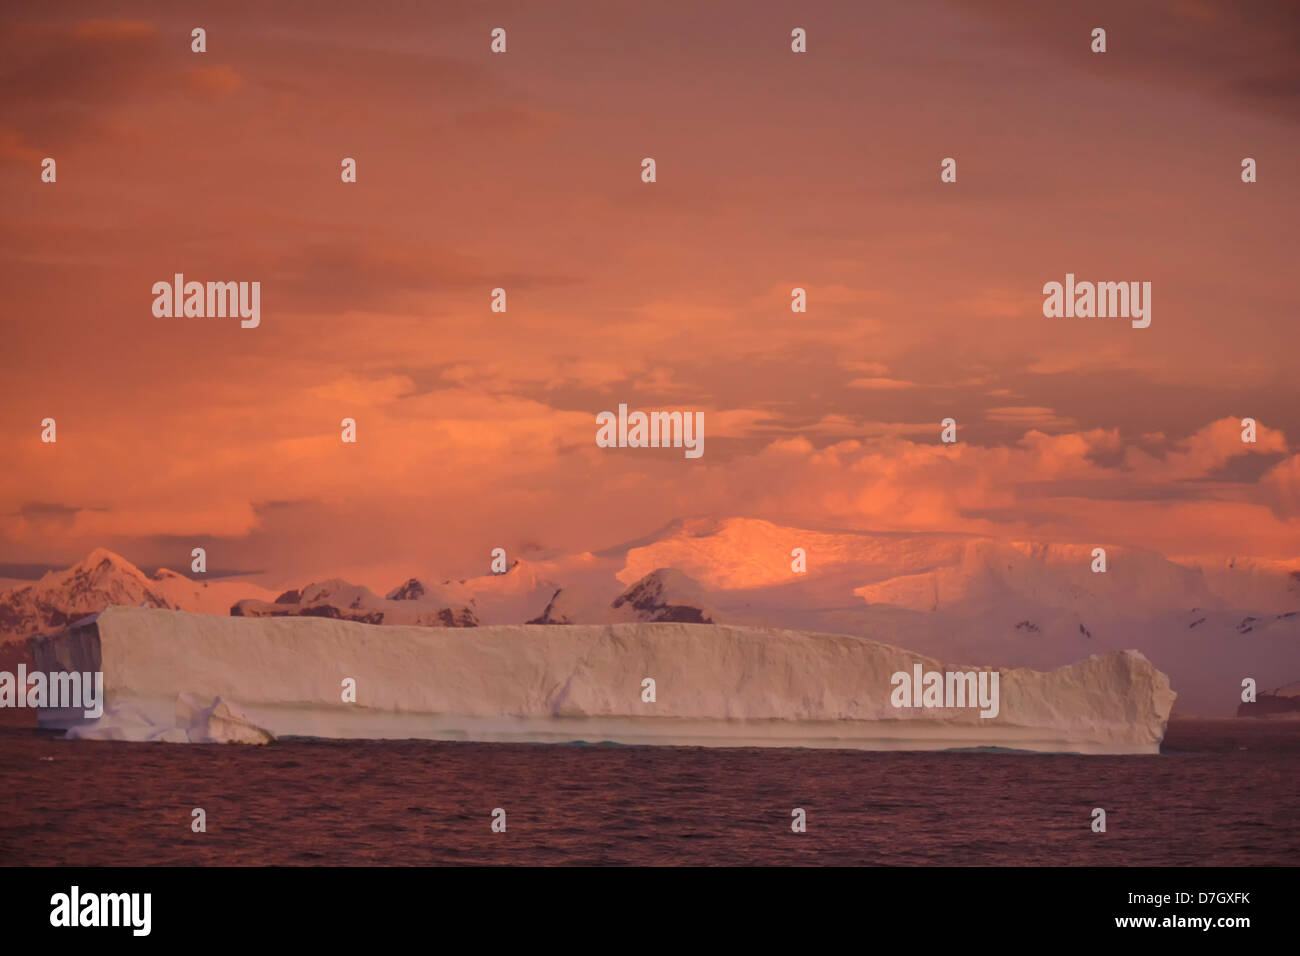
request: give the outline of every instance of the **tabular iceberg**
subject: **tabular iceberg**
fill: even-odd
[[[106,713],[94,722],[78,711],[42,710],[42,726],[67,728],[69,736],[128,740],[265,742],[283,736],[739,746],[784,746],[887,750],[999,747],[1040,751],[1124,754],[1157,753],[1175,696],[1166,677],[1137,651],[1112,652],[1048,672],[1019,669],[1001,670],[999,715],[985,719],[973,708],[896,708],[890,703],[891,674],[913,670],[969,670],[865,638],[762,628],[665,622],[567,626],[525,625],[451,629],[369,625],[335,619],[222,617],[159,609],[112,607],[59,633],[32,640],[36,667],[44,671],[103,670]],[[655,681],[655,701],[643,701],[643,679]],[[355,702],[343,702],[346,680],[355,681]]]

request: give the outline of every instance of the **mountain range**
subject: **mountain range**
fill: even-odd
[[[1093,545],[1004,541],[964,534],[833,532],[788,527],[753,518],[681,519],[644,538],[607,550],[516,559],[506,572],[455,579],[414,576],[381,593],[337,578],[276,590],[233,577],[205,581],[163,569],[150,576],[110,550],[98,549],[73,566],[0,593],[0,643],[58,629],[109,604],[169,608],[200,613],[254,617],[296,615],[332,617],[365,623],[460,627],[502,624],[595,624],[640,621],[736,624],[809,630],[863,636],[939,657],[1048,669],[1105,651],[1137,648],[1169,675],[1179,695],[1179,713],[1235,714],[1243,678],[1252,677],[1260,688],[1279,687],[1300,677],[1300,559],[1288,562],[1233,558],[1214,564],[1174,560],[1153,551],[1107,546],[1105,573],[1093,572]],[[794,550],[802,548],[806,570],[799,572]]]

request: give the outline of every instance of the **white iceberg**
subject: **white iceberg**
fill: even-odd
[[[983,719],[976,708],[896,708],[890,703],[891,675],[902,670],[972,670],[864,638],[762,628],[664,622],[566,626],[522,625],[460,629],[369,625],[327,618],[242,618],[133,607],[112,607],[61,632],[32,640],[36,666],[42,670],[103,670],[106,714],[91,722],[79,711],[41,711],[42,726],[67,728],[72,735],[116,739],[262,742],[283,736],[738,746],[769,746],[901,750],[997,747],[1039,751],[1126,754],[1157,753],[1175,696],[1166,677],[1136,650],[1107,653],[1051,671],[1001,669],[999,715]],[[644,679],[655,681],[655,702],[643,701]],[[355,681],[356,702],[344,702],[347,680]]]

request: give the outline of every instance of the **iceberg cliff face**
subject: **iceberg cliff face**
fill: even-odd
[[[520,625],[454,629],[369,625],[327,618],[227,618],[160,609],[112,607],[57,634],[33,639],[35,666],[42,671],[103,669],[106,714],[95,722],[78,712],[41,711],[42,725],[68,728],[71,736],[200,742],[227,739],[252,742],[288,735],[564,742],[578,741],[719,746],[793,746],[868,749],[934,749],[993,746],[1032,750],[1113,753],[1157,753],[1174,698],[1167,678],[1136,651],[1113,652],[1044,673],[1025,669],[1001,670],[999,715],[982,719],[977,708],[894,708],[891,675],[920,664],[925,671],[973,670],[863,638],[771,629],[667,622],[572,626]],[[654,679],[655,701],[643,701],[643,679]],[[343,686],[355,680],[356,702],[344,702]]]

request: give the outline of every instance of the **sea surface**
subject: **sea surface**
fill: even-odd
[[[1171,721],[1162,755],[1117,757],[997,752],[886,752],[387,741],[285,740],[264,747],[71,741],[30,727],[0,726],[0,863],[44,865],[261,864],[780,865],[1295,865],[1300,858],[1300,720]],[[792,809],[806,810],[807,833],[791,832]],[[1090,829],[1095,807],[1107,810],[1106,833]],[[191,831],[193,808],[206,811],[206,833]],[[506,832],[492,833],[492,811],[506,810]]]

